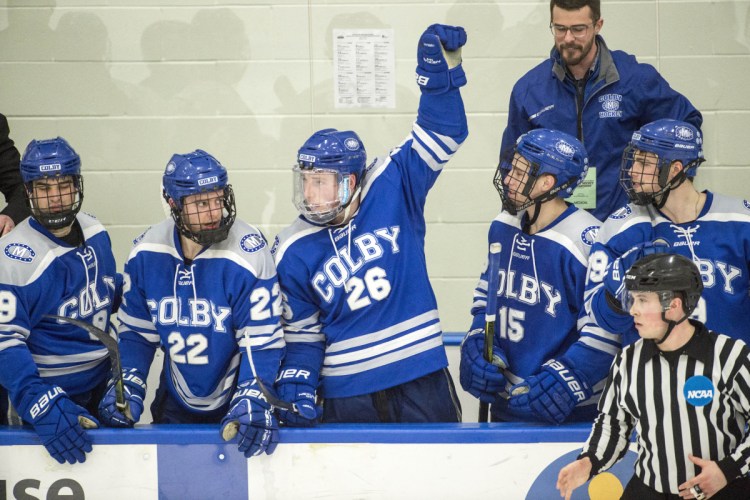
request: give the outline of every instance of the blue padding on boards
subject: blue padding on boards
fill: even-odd
[[[248,500],[248,484],[247,459],[238,451],[235,442],[221,445],[193,444],[189,446],[172,444],[158,445],[157,449],[158,457],[159,498],[164,500],[200,498],[206,499],[213,498],[228,500],[240,499]]]

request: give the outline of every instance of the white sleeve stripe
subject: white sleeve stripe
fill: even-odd
[[[132,329],[140,331],[145,331],[143,330],[154,332],[156,331],[156,327],[151,321],[145,320],[129,315],[121,308],[118,312],[118,319]]]
[[[315,313],[305,318],[292,322],[284,323],[285,329],[292,330],[303,330],[312,325],[318,324],[319,312],[316,311]],[[316,327],[320,328],[319,323]]]
[[[435,157],[442,163],[448,162],[457,148],[457,147],[447,151],[432,137],[423,129],[415,123],[413,127],[413,133],[416,140],[423,144],[425,148],[432,152]],[[441,140],[444,138],[440,136],[436,136]]]
[[[611,344],[594,339],[590,337],[581,337],[579,341],[583,344],[591,347],[597,350],[613,355],[617,355],[620,350],[619,348]]]
[[[61,364],[87,362],[93,360],[100,360],[108,355],[108,351],[104,348],[103,348],[92,351],[67,355],[44,355],[32,354],[32,358],[37,365],[42,364]]]
[[[51,368],[40,366],[37,367],[40,376],[44,378],[49,377],[53,377],[73,374],[89,370],[97,366],[106,360],[107,356],[106,355],[97,360],[78,365],[62,367]]]
[[[278,331],[274,332],[274,334],[270,336],[254,337],[248,337],[250,340],[250,346],[253,347],[264,348],[276,342],[280,339],[283,339],[283,332],[280,328]],[[247,341],[243,334],[238,340],[238,345],[244,348],[247,343]]]
[[[275,324],[264,325],[256,326],[248,326],[240,329],[235,332],[235,337],[237,338],[244,337],[246,331],[250,337],[268,336],[277,334],[281,329],[280,325],[277,323]]]
[[[20,339],[14,338],[12,339],[4,340],[0,341],[0,352],[1,352],[6,349],[17,346],[21,345],[25,345],[25,342]]]
[[[424,129],[415,121],[413,125],[413,130],[419,136],[431,134],[440,140],[447,148],[452,154],[460,148],[460,144],[455,141],[452,137],[439,134],[433,131],[428,131]]]
[[[418,154],[423,161],[434,171],[438,171],[442,169],[443,165],[442,163],[438,163],[432,156],[424,147],[422,144],[415,140],[412,143],[412,147]]]
[[[28,329],[20,327],[16,325],[7,325],[13,328],[12,330],[5,332],[0,332],[0,339],[4,337],[11,338],[17,338],[19,339],[24,338],[28,338],[30,333]]]

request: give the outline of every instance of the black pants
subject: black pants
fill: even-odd
[[[679,495],[674,494],[660,493],[644,484],[641,480],[634,475],[627,485],[620,500],[680,500]],[[744,477],[731,482],[710,499],[714,500],[746,500],[750,499],[750,478]]]
[[[408,423],[461,422],[460,405],[451,376],[446,368],[394,387],[369,394],[343,398],[326,398],[323,404],[324,411],[322,419],[323,423]]]

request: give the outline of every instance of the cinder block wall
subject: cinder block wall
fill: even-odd
[[[547,55],[552,45],[547,1],[366,1],[159,0],[0,0],[0,111],[8,116],[12,135],[21,151],[30,139],[64,136],[82,155],[86,180],[85,210],[96,214],[111,231],[120,270],[135,236],[164,217],[159,198],[160,175],[171,154],[203,147],[227,166],[237,194],[240,217],[260,226],[270,240],[296,216],[291,203],[291,167],[297,147],[315,130],[330,126],[355,129],[361,134],[371,156],[385,153],[404,138],[415,116],[419,93],[413,81],[416,41],[426,25],[439,22],[464,25],[470,37],[463,56],[469,83],[464,92],[470,123],[470,138],[445,171],[428,200],[427,256],[445,331],[460,331],[468,327],[472,289],[484,263],[487,224],[499,209],[499,199],[491,183],[511,88],[516,79]],[[750,1],[603,1],[603,34],[611,48],[623,49],[656,66],[676,89],[686,94],[704,114],[707,162],[700,170],[699,185],[740,197],[750,195],[750,93],[745,89],[750,78]],[[397,82],[396,108],[384,110],[339,110],[333,106],[332,33],[333,28],[393,28],[395,35]]]

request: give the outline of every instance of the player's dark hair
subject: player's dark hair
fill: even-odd
[[[596,22],[600,19],[601,15],[600,0],[550,0],[550,20],[552,16],[552,9],[556,6],[564,10],[578,10],[587,6],[591,8],[592,17],[592,21]]]

